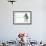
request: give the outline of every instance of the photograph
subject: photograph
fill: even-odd
[[[24,24],[32,24],[32,12],[30,11],[13,11],[13,24],[21,24],[19,25]]]

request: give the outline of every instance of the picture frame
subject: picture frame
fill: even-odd
[[[32,24],[32,11],[13,11],[13,24],[16,25],[28,25]]]

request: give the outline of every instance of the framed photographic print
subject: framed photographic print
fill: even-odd
[[[13,11],[13,24],[18,25],[23,25],[32,24],[32,12],[30,11]]]

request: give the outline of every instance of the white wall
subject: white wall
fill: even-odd
[[[44,5],[43,5],[43,1],[42,0],[17,0],[17,2],[16,3],[14,3],[14,5],[11,4],[11,3],[7,2],[7,0],[0,0],[0,40],[11,40],[11,39],[15,39],[17,37],[18,32],[27,32],[27,33],[31,34],[31,38],[38,41],[40,41],[40,40],[45,40],[46,38],[44,38],[46,34],[46,33],[45,33],[46,31],[45,30],[46,30],[45,26],[46,27],[46,23],[45,20],[46,18],[45,18],[46,16],[45,15],[43,15],[43,11],[42,8]],[[26,11],[27,10],[27,11],[32,11],[32,25],[13,25],[13,14],[12,14],[13,12],[12,11]],[[42,5],[43,5],[43,6]]]

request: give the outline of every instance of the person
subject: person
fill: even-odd
[[[27,12],[24,16],[24,20],[27,22],[28,21],[28,17]]]

